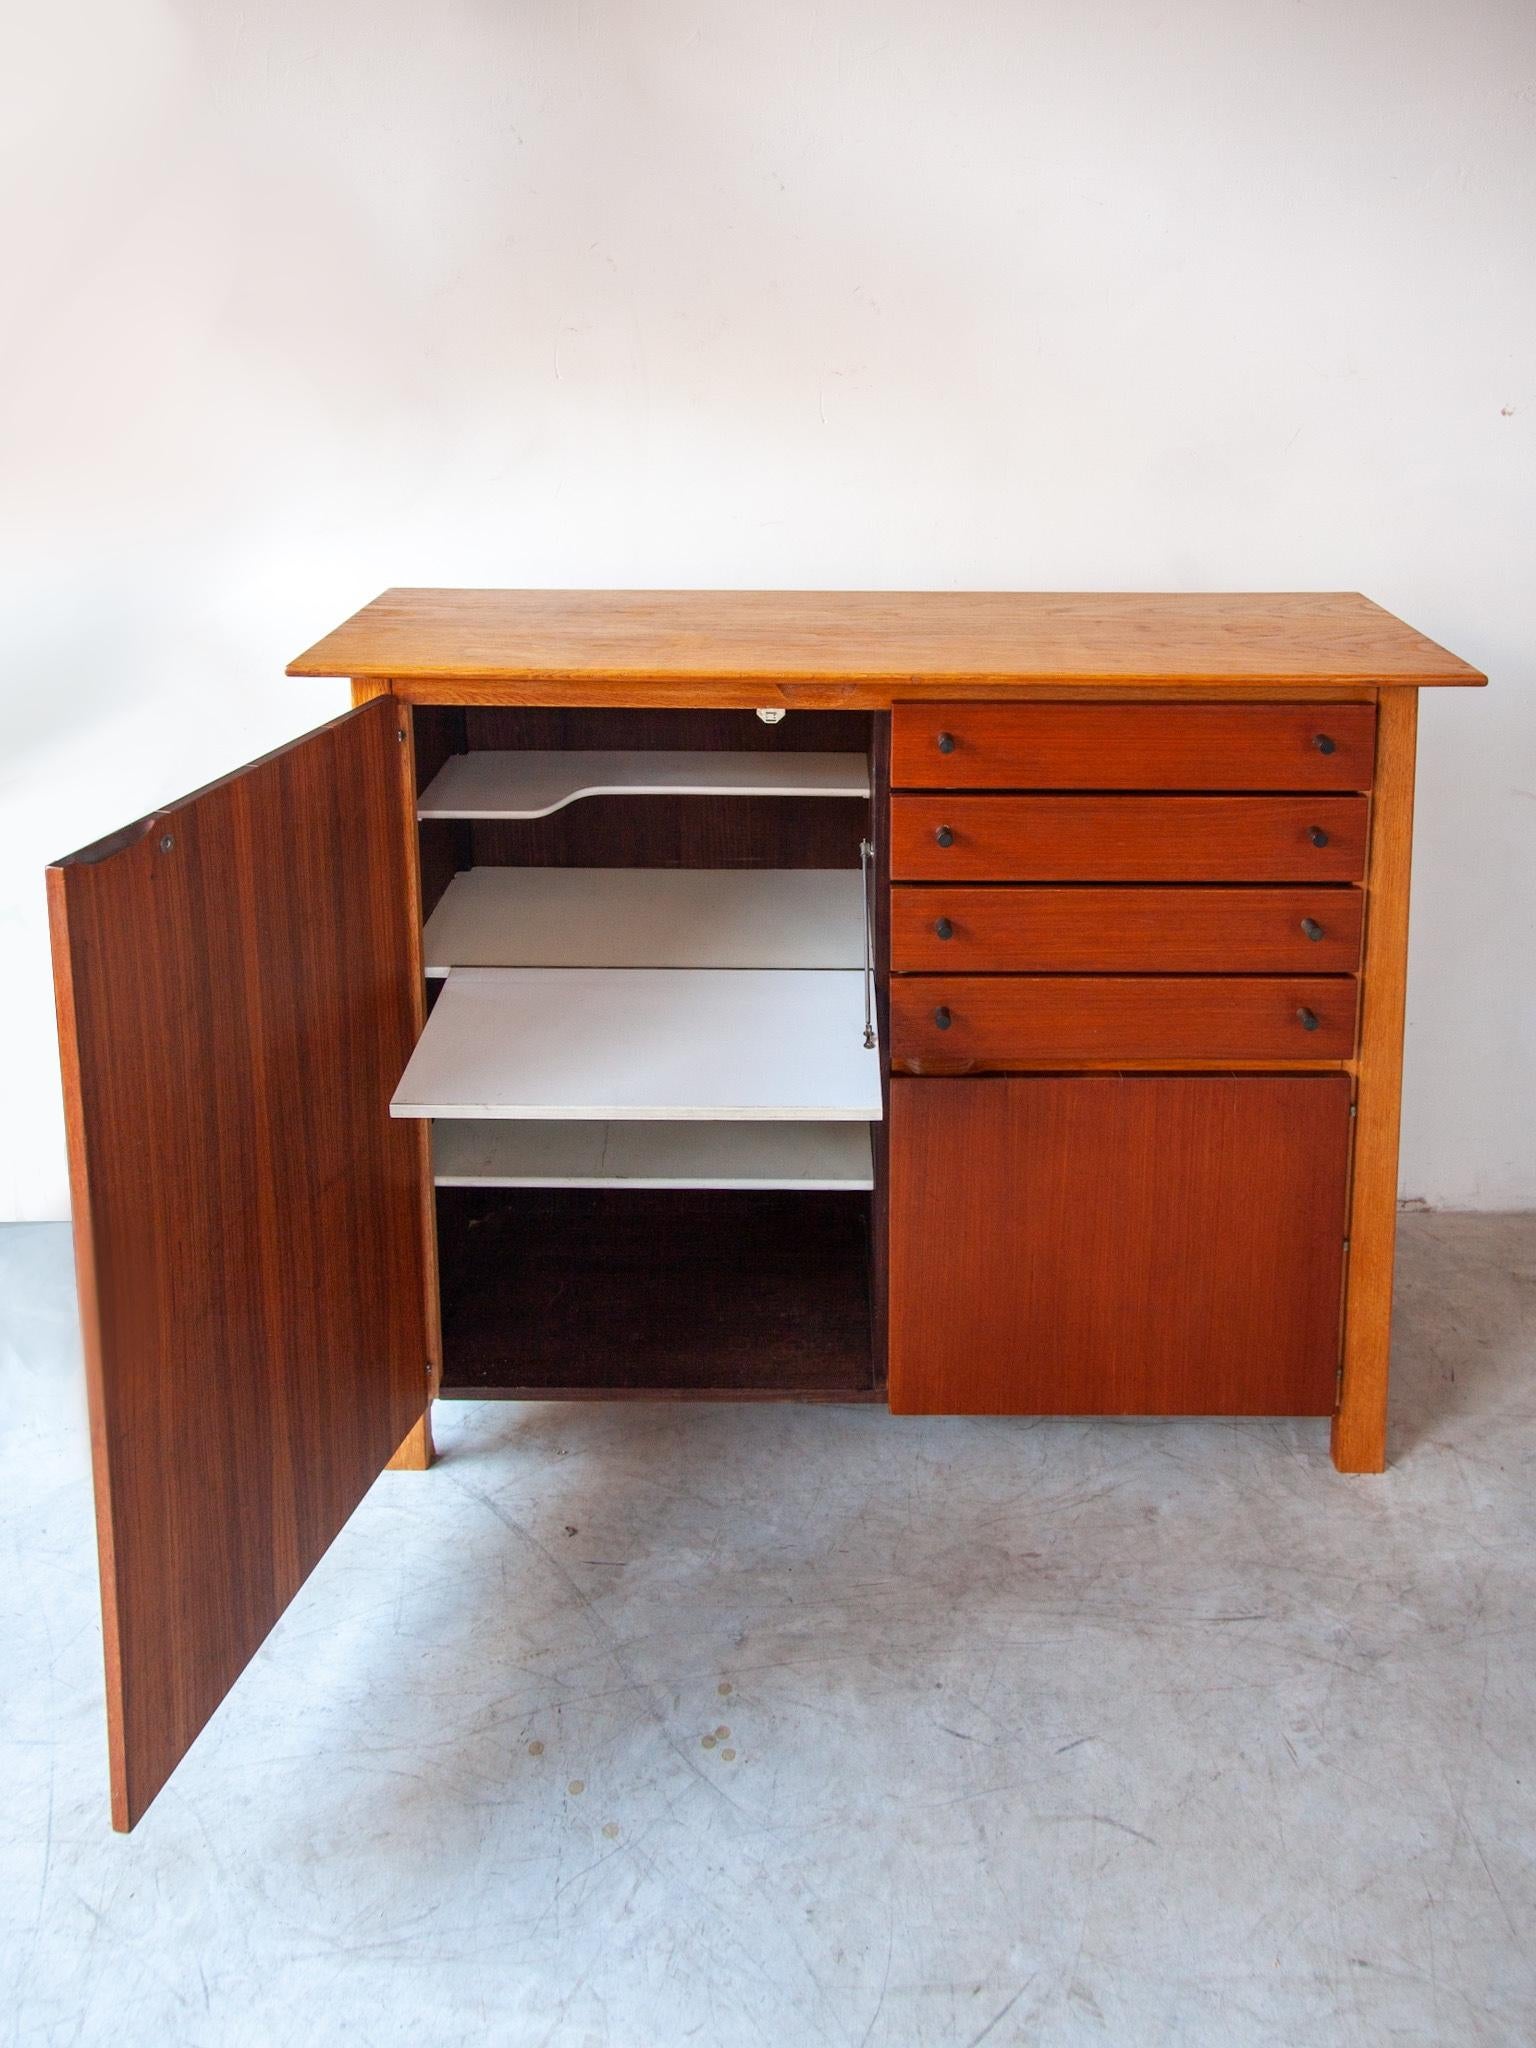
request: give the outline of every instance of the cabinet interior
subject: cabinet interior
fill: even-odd
[[[428,1027],[396,1100],[396,1113],[432,1116],[445,1395],[867,1399],[884,1388],[874,1216],[883,1177],[883,1053],[863,1040],[885,963],[879,892],[861,857],[884,792],[889,720],[880,714],[792,711],[772,725],[751,711],[417,707],[413,710]]]

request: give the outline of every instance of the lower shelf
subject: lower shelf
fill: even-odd
[[[583,1122],[442,1120],[433,1126],[434,1180],[439,1187],[561,1187],[654,1190],[670,1189],[870,1191],[874,1184],[869,1127],[843,1123]]]
[[[794,1192],[629,1194],[600,1191],[444,1188],[437,1195],[444,1354],[443,1395],[448,1398],[622,1396],[860,1400],[873,1391],[869,1283],[869,1197],[862,1195]]]

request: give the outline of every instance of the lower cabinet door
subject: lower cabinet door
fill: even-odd
[[[1350,1139],[1350,1082],[1345,1075],[1106,1075],[892,1080],[890,1116],[890,1408],[903,1414],[1330,1414],[1335,1406]]]

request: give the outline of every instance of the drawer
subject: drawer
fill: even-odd
[[[1373,779],[1376,712],[1372,704],[1191,705],[999,704],[924,704],[898,704],[893,709],[891,782],[896,787],[958,789],[1050,789],[1224,791],[1368,791]]]
[[[1213,1062],[1346,1060],[1354,1053],[1358,983],[1351,977],[1224,977],[994,976],[895,976],[890,983],[890,1050],[897,1061],[1024,1068],[1039,1062],[1200,1060]]]
[[[891,799],[891,875],[898,880],[1350,882],[1363,876],[1368,803],[1362,796],[960,796],[903,794]]]
[[[893,972],[1096,972],[1353,974],[1359,966],[1363,905],[1361,891],[1347,887],[1240,888],[929,886],[896,886],[891,897],[890,950]]]

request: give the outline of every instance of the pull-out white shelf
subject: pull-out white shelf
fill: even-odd
[[[862,1191],[874,1188],[869,1127],[855,1123],[586,1122],[444,1121],[433,1126],[434,1179],[439,1186],[839,1191]]]
[[[868,797],[869,767],[864,755],[851,753],[616,751],[482,751],[451,756],[417,801],[420,819],[526,819],[546,816],[581,798],[609,795],[674,795]]]
[[[482,966],[860,969],[864,958],[864,912],[859,870],[699,870],[478,867],[457,873],[424,926],[425,973],[438,978],[454,967]]]
[[[551,1120],[876,1121],[881,1117],[880,1055],[864,1044],[864,977],[859,971],[677,969],[471,968],[450,971],[393,1098],[391,1114],[406,1117]]]

